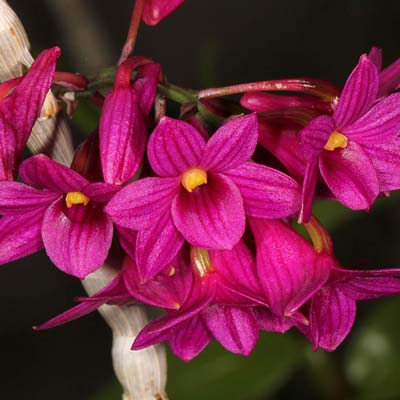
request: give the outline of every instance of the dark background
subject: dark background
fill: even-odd
[[[151,57],[161,63],[170,82],[195,88],[284,77],[311,76],[331,80],[341,85],[360,55],[376,44],[383,48],[385,65],[400,55],[400,2],[394,1],[355,0],[337,1],[187,0],[177,11],[155,28],[142,26],[136,52]],[[395,298],[362,303],[354,330],[345,344],[335,354],[312,353],[310,343],[296,335],[263,335],[257,350],[249,359],[227,355],[216,344],[197,360],[187,366],[170,356],[169,392],[172,400],[189,399],[295,399],[400,399],[400,345],[400,301]],[[114,382],[110,355],[111,335],[105,324],[97,314],[47,332],[34,333],[30,326],[44,321],[72,305],[72,297],[84,294],[78,280],[68,277],[52,266],[43,254],[38,254],[0,268],[0,399],[76,399],[120,399],[119,388]],[[90,74],[117,61],[128,27],[133,0],[102,1],[96,0],[12,0],[11,4],[24,23],[35,54],[47,47],[59,45],[62,51],[62,68]],[[336,204],[317,205],[317,212],[332,232],[338,257],[346,266],[400,266],[400,201],[399,196],[393,195],[374,206],[370,213],[351,213]]]

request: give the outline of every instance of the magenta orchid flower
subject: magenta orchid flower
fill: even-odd
[[[379,193],[400,188],[400,142],[398,136],[400,125],[400,94],[393,94],[376,103],[379,85],[378,71],[375,64],[364,54],[348,79],[340,96],[338,103],[332,116],[321,116],[314,119],[301,131],[301,138],[307,163],[303,186],[302,210],[298,220],[309,221],[316,183],[318,169],[327,185],[337,200],[350,209],[369,209]]]
[[[152,177],[139,180],[122,189],[111,201],[106,208],[108,215],[120,226],[139,231],[136,246],[136,260],[143,277],[147,279],[156,274],[174,257],[185,239],[194,246],[209,249],[231,249],[242,237],[245,227],[245,214],[258,217],[277,218],[291,215],[299,209],[299,186],[293,179],[278,171],[250,161],[256,147],[258,134],[256,115],[248,115],[231,120],[220,128],[206,143],[202,135],[188,123],[164,117],[151,136],[148,145],[148,158],[153,169],[159,177]]]
[[[255,264],[250,252],[243,243],[239,242],[232,250],[215,250],[207,251],[203,249],[192,248],[192,266],[194,270],[191,279],[187,279],[186,284],[180,293],[182,299],[180,308],[169,312],[164,316],[149,323],[138,335],[131,349],[138,350],[163,341],[169,341],[172,352],[187,362],[199,354],[214,337],[226,350],[236,354],[249,355],[254,348],[258,339],[258,326],[254,307],[262,303],[255,298],[259,290],[259,283],[256,275]]]
[[[44,51],[38,56],[27,73],[16,85],[15,89],[5,98],[0,103],[0,180],[14,180],[17,174],[18,167],[23,150],[31,132],[33,126],[39,116],[46,96],[51,86],[56,65],[57,58],[59,57],[60,51],[59,47],[55,47]]]
[[[0,212],[3,216],[0,220],[0,262],[3,264],[40,250],[43,246],[52,262],[61,270],[76,277],[83,278],[101,266],[107,257],[113,234],[113,223],[103,211],[104,205],[118,189],[103,182],[91,183],[73,170],[48,158],[44,155],[37,155],[21,163],[20,174],[25,183],[0,181]]]
[[[134,57],[123,62],[118,68],[113,89],[106,97],[101,114],[99,130],[101,163],[105,182],[110,184],[121,185],[130,180],[137,172],[143,159],[146,142],[146,122],[156,95],[157,85],[161,71],[160,65],[152,63],[141,57]],[[143,63],[140,68],[133,84],[131,84],[131,76],[133,69]]]
[[[155,25],[159,23],[163,19],[175,10],[178,6],[182,4],[184,0],[144,0],[143,21],[148,25]]]

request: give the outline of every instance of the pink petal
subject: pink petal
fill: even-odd
[[[230,250],[209,250],[211,262],[215,270],[219,277],[218,281],[219,287],[217,294],[216,302],[223,304],[247,304],[262,303],[261,296],[262,292],[257,273],[255,261],[253,256],[242,240]]]
[[[151,135],[148,144],[148,158],[153,170],[160,176],[177,176],[189,169],[198,166],[205,147],[205,142],[201,134],[191,125],[185,122],[167,117],[163,117],[160,122]]]
[[[367,270],[349,270],[341,269],[336,271],[338,271],[342,277],[342,282],[336,284],[350,297],[356,300],[363,300],[372,299],[400,294],[400,269]]]
[[[45,209],[36,209],[38,210],[28,211],[18,216],[8,216],[0,218],[0,264],[4,264],[24,257],[33,253],[43,248],[41,233],[42,222]]]
[[[16,174],[16,167],[33,126],[40,114],[42,105],[51,85],[55,69],[57,59],[60,53],[58,46],[44,51],[39,55],[27,73],[16,87],[12,93],[0,102],[0,147],[1,151],[0,158],[0,165],[3,167],[0,173],[0,180],[9,179]]]
[[[257,255],[257,268],[267,301],[271,308],[271,311],[279,316],[290,316],[314,294],[327,280],[334,261],[329,257],[317,254],[313,247],[300,235],[284,223],[278,220],[264,220],[251,218],[250,223],[256,241]]]
[[[100,151],[102,169],[105,182],[111,184],[122,185],[131,179],[136,173],[142,161],[144,155],[146,139],[146,129],[143,115],[139,105],[137,97],[133,89],[129,87],[117,87],[106,98],[102,110],[99,129]]]
[[[135,249],[136,245],[137,231],[131,230],[130,229],[121,227],[122,226],[115,225],[120,245],[127,255],[128,255],[132,258],[135,259]]]
[[[357,65],[352,72],[346,82],[333,115],[338,130],[340,131],[344,128],[352,124],[370,109],[377,97],[379,80],[378,75],[378,69],[370,59],[365,54],[361,56]]]
[[[305,158],[309,161],[313,160],[320,155],[324,148],[330,136],[335,130],[335,122],[331,117],[327,116],[321,116],[312,120],[301,132],[301,139],[303,146],[303,150]]]
[[[356,312],[356,305],[355,301],[349,297],[333,284],[320,290],[312,299],[310,315],[310,324],[312,340],[315,349],[320,348],[330,351],[335,350],[343,341],[349,333],[354,323]]]
[[[56,327],[75,320],[96,310],[102,305],[106,303],[107,299],[111,299],[116,297],[120,298],[121,295],[126,296],[125,289],[122,282],[121,275],[117,275],[109,284],[89,298],[85,301],[46,322],[46,323],[33,327],[37,331],[45,330]]]
[[[147,347],[157,344],[170,339],[170,335],[174,333],[167,330],[159,332],[149,332],[148,330],[151,326],[152,322],[148,323],[139,333],[136,337],[132,345],[131,350],[140,350]]]
[[[144,2],[143,18],[144,22],[148,25],[155,25],[159,23],[163,19],[175,10],[179,5],[183,3],[184,0],[148,0]]]
[[[379,183],[380,192],[396,190],[400,188],[400,139],[396,137],[392,140],[382,144],[378,143],[370,146],[363,146],[363,149],[371,160],[376,172]]]
[[[397,136],[399,132],[400,118],[400,92],[387,97],[377,103],[372,109],[353,124],[340,131],[350,139],[364,145],[380,143],[390,140]]]
[[[100,203],[105,203],[109,201],[120,189],[120,187],[101,182],[97,182],[95,183],[91,183],[86,186],[82,191],[83,195],[84,194],[91,199],[90,200]]]
[[[61,270],[76,277],[83,278],[100,267],[104,262],[107,256],[111,243],[113,231],[112,223],[100,208],[92,208],[89,206],[74,205],[71,209],[67,209],[62,199],[53,203],[47,210],[44,216],[42,231],[43,242],[48,256],[57,267]]]
[[[176,227],[169,212],[162,215],[158,220],[154,221],[153,226],[140,231],[137,236],[136,247],[136,260],[142,281],[147,281],[157,274],[168,265],[174,258],[182,246],[184,239]]]
[[[247,162],[234,169],[225,171],[225,175],[229,176],[238,187],[242,196],[244,205],[245,213],[250,216],[264,218],[280,218],[292,215],[300,210],[301,196],[301,189],[297,182],[285,174],[275,169],[251,162]]]
[[[237,167],[241,164],[247,161],[252,157],[256,147],[258,138],[258,121],[255,113],[248,115],[232,119],[226,123],[216,131],[207,144],[201,162],[201,166],[206,169],[218,172]]]
[[[76,172],[69,168],[57,162],[42,154],[38,154],[24,161],[21,166],[20,171],[20,175],[25,182],[33,186],[38,186],[54,192],[63,193],[78,191],[82,191],[84,187],[88,185],[88,181]]]
[[[301,223],[308,222],[312,215],[312,208],[315,194],[315,190],[317,181],[318,165],[317,167],[318,158],[313,158],[315,159],[307,163],[307,167],[305,173],[302,190],[302,199],[301,210],[299,216],[298,222]]]
[[[338,200],[347,207],[351,209],[369,209],[379,193],[379,183],[375,169],[369,157],[357,143],[350,141],[345,149],[337,149],[333,152],[325,151],[320,159],[319,165],[322,176],[329,188]]]
[[[258,339],[258,330],[257,321],[252,308],[245,308],[222,306],[213,306],[207,308],[202,314],[208,328],[213,335],[221,344],[225,349],[233,353],[240,354],[248,356],[254,348]]]
[[[38,190],[19,182],[14,182],[2,181],[0,184],[0,214],[5,215],[19,215],[23,214],[27,211],[35,210],[39,208],[45,208],[56,200],[60,195],[57,193]]]
[[[267,309],[266,308],[256,307],[255,309],[255,313],[259,329],[263,331],[269,332],[273,332],[284,333],[290,329],[295,325],[295,320],[290,317],[283,317],[277,316]]]
[[[368,55],[368,57],[374,64],[377,68],[379,72],[380,71],[382,67],[382,49],[377,47],[372,47]]]
[[[214,280],[205,282],[196,280],[193,283],[191,294],[181,308],[177,310],[171,311],[166,315],[153,321],[141,331],[150,334],[158,334],[169,331],[174,328],[179,324],[197,315],[209,305],[214,298],[216,288]]]
[[[175,178],[155,178],[151,177],[136,181],[120,190],[110,201],[105,208],[105,211],[115,223],[129,229],[140,230],[149,228],[164,214],[169,212],[173,198],[176,194],[179,186],[179,181]]]
[[[171,335],[169,342],[172,352],[184,361],[189,361],[196,357],[209,343],[212,338],[212,336],[200,316],[194,316],[188,320],[179,324]]]
[[[152,279],[145,283],[143,283],[135,262],[133,259],[128,256],[124,258],[123,269],[123,276],[124,282],[131,296],[145,304],[168,309],[176,309],[180,307],[180,298],[179,293],[176,293],[173,283],[174,278],[167,273],[157,275]]]
[[[381,97],[389,95],[397,89],[400,83],[400,59],[397,60],[384,69],[379,75],[379,86],[378,97]]]
[[[244,233],[245,225],[245,217],[242,197],[236,185],[228,178],[221,174],[213,173],[215,174],[208,173],[208,183],[197,188],[190,193],[182,188],[174,199],[172,205],[172,214],[175,225],[189,243],[195,246],[205,248],[230,249],[238,242]]]
[[[162,71],[160,64],[151,63],[145,65],[140,68],[133,84],[133,88],[138,98],[138,103],[144,115],[148,116],[154,103],[155,98],[157,91],[157,87],[160,77]]]

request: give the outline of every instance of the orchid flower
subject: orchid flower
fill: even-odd
[[[321,116],[314,119],[301,131],[301,138],[307,165],[303,184],[302,209],[299,221],[309,221],[317,177],[318,169],[327,185],[338,201],[352,209],[369,209],[379,193],[400,188],[400,144],[398,136],[400,125],[400,94],[393,94],[380,100],[376,103],[379,85],[378,71],[375,64],[364,54],[346,82],[334,112],[332,116]]]
[[[138,180],[122,189],[106,207],[106,211],[115,223],[123,227],[139,231],[136,246],[136,261],[143,277],[147,279],[158,273],[176,254],[185,239],[194,246],[209,249],[231,249],[242,237],[245,227],[245,215],[269,218],[277,218],[292,215],[299,209],[299,186],[294,180],[281,172],[250,161],[257,143],[258,131],[256,115],[252,114],[234,119],[219,128],[207,143],[199,132],[186,122],[164,117],[151,135],[148,145],[148,158],[153,169],[159,177],[151,177]]]
[[[113,223],[103,211],[104,205],[119,188],[102,182],[92,183],[73,170],[52,160],[44,155],[36,155],[21,163],[20,174],[25,183],[0,181],[0,212],[3,216],[0,220],[0,262],[3,264],[38,251],[44,246],[48,256],[59,269],[69,274],[82,278],[99,268],[105,262],[112,239]]]

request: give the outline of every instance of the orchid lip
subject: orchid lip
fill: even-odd
[[[205,170],[198,168],[192,168],[183,173],[181,180],[182,185],[188,192],[192,192],[195,188],[204,184],[207,184],[207,173]]]
[[[346,148],[348,144],[348,140],[346,136],[339,132],[339,131],[335,130],[329,137],[324,147],[324,149],[329,151],[333,151],[338,148]]]
[[[67,207],[67,208],[71,208],[73,205],[77,205],[82,204],[85,206],[90,202],[90,198],[84,195],[83,193],[79,192],[68,192],[66,196],[65,200]]]

